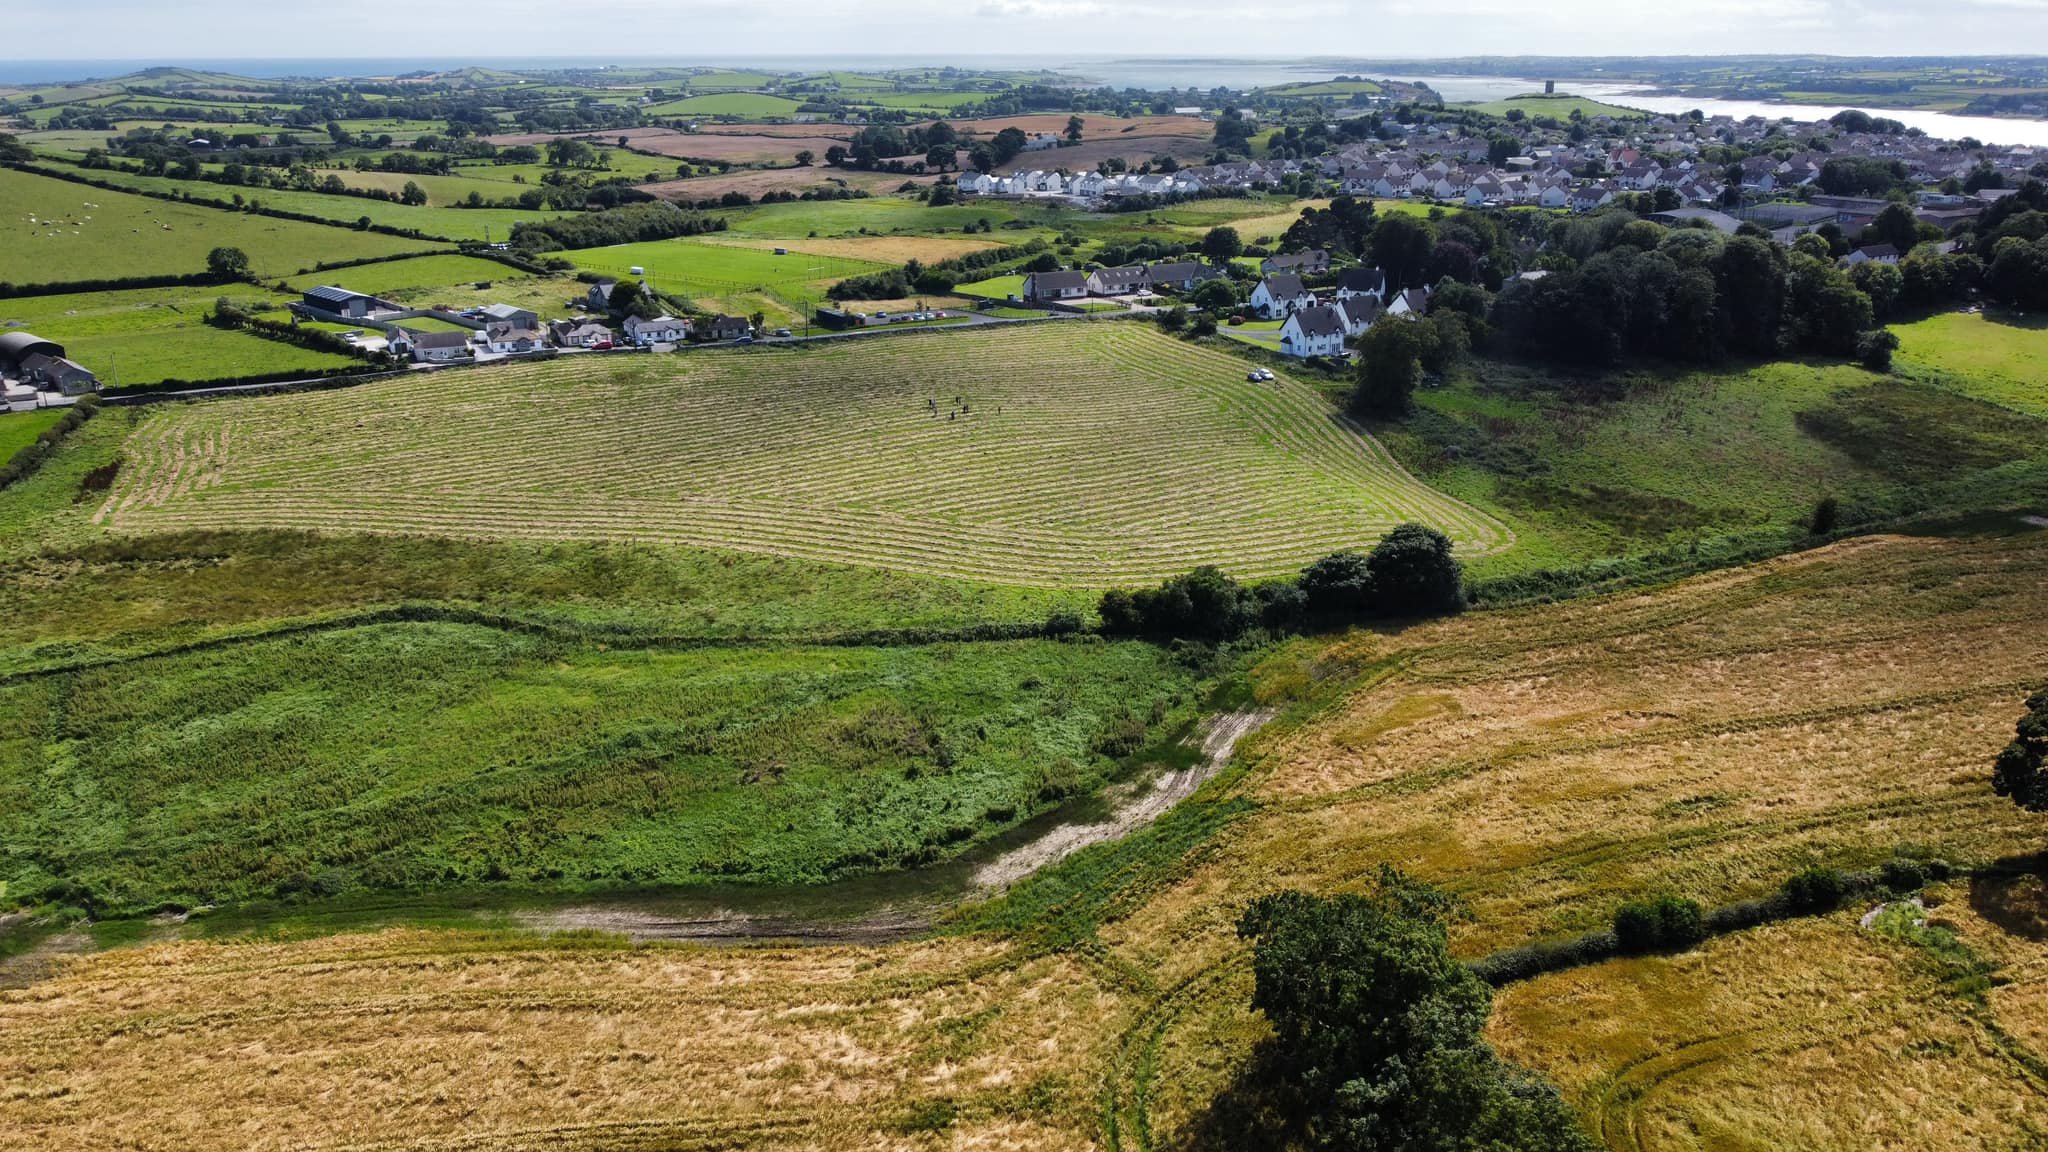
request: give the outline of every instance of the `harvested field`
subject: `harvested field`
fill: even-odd
[[[642,185],[641,190],[657,196],[682,201],[694,201],[719,197],[731,192],[739,192],[756,199],[766,193],[786,191],[800,194],[812,190],[833,190],[843,187],[863,189],[876,194],[892,192],[907,182],[922,184],[936,182],[937,176],[921,177],[828,168],[820,166],[788,167],[759,170],[736,170],[729,173]]]
[[[665,540],[1019,584],[1102,586],[1165,576],[1210,561],[1247,576],[1287,572],[1328,551],[1366,546],[1399,520],[1435,522],[1472,554],[1507,548],[1512,538],[1500,526],[1413,480],[1304,384],[1246,384],[1238,361],[1130,325],[1074,325],[921,335],[824,348],[701,354],[598,364],[568,361],[457,375],[429,395],[401,380],[351,390],[167,410],[147,418],[101,519],[121,532],[209,526],[333,527],[470,536]],[[1001,365],[968,384],[958,364]]]
[[[857,129],[853,126],[826,122],[804,124],[728,123],[713,123],[701,125],[698,136],[725,135],[779,137],[829,137],[839,142],[849,139]]]
[[[1143,116],[1124,119],[1083,113],[1085,141],[1105,140],[1123,136],[1194,136],[1213,137],[1214,126],[1201,118],[1185,116]],[[1064,134],[1070,113],[1049,113],[979,119],[952,119],[947,121],[963,131],[989,138],[1007,127],[1015,127],[1027,134],[1049,133]]]
[[[1054,165],[1078,172],[1093,170],[1103,161],[1120,158],[1135,167],[1162,154],[1170,155],[1183,164],[1199,163],[1209,155],[1214,145],[1211,136],[1133,134],[1085,140],[1079,145],[1047,151],[1021,153],[1000,171],[1011,172]]]
[[[633,148],[670,157],[729,161],[735,163],[762,163],[789,164],[797,151],[812,150],[821,163],[826,149],[844,144],[844,139],[813,134],[795,136],[739,135],[719,133],[689,134],[671,132],[634,139]]]

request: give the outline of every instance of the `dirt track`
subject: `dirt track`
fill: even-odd
[[[809,919],[725,911],[705,916],[675,916],[623,905],[584,905],[519,912],[515,919],[538,931],[594,930],[622,935],[636,941],[665,940],[711,943],[739,943],[775,940],[817,944],[884,943],[917,935],[929,926],[930,918],[950,902],[994,894],[1088,846],[1117,839],[1154,820],[1186,798],[1227,764],[1238,742],[1273,718],[1271,709],[1218,714],[1201,728],[1202,761],[1110,795],[1114,816],[1098,823],[1060,825],[974,870],[967,891],[949,900],[914,901],[890,906],[854,919]]]

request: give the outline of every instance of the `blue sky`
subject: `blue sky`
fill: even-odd
[[[0,59],[143,59],[262,57],[545,56],[605,54],[607,34],[634,56],[916,53],[1095,55],[1391,55],[1826,52],[1843,54],[2048,53],[2048,0],[1563,0],[1044,0],[959,0],[952,4],[895,0],[800,0],[795,5],[735,0],[590,0],[566,6],[554,0],[421,0],[405,5],[290,4],[264,0],[0,0],[0,22],[8,28]]]

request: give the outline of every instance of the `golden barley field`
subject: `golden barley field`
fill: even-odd
[[[1252,896],[1283,887],[1344,891],[1389,861],[1459,893],[1473,911],[1454,938],[1466,956],[1602,925],[1620,900],[1668,888],[1710,904],[1762,894],[1808,863],[1866,866],[1905,846],[1967,866],[2016,859],[2048,845],[2048,824],[1990,793],[1989,764],[2048,664],[2048,532],[1980,538],[1869,538],[1649,591],[1284,645],[1255,672],[1255,692],[1283,712],[1207,795],[1247,800],[1246,812],[1126,895],[1081,944],[1051,949],[988,934],[872,946],[725,949],[398,928],[310,940],[176,941],[54,960],[45,975],[0,993],[0,1147],[51,1149],[477,1148],[1205,1148],[1208,1110],[1261,1033],[1235,917]],[[1856,909],[1722,937],[1682,956],[1624,960],[1541,977],[1501,992],[1491,1030],[1504,1053],[1549,1075],[1614,1149],[2021,1149],[2048,1132],[2048,901],[2038,879],[1958,879],[1933,888],[1925,938],[1862,931]]]

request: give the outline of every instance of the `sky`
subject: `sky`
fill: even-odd
[[[1859,55],[2048,53],[2048,0],[1491,0],[1026,0],[801,0],[780,4],[751,0],[493,0],[413,0],[398,15],[386,4],[300,3],[260,0],[0,0],[1,59],[169,61],[179,59],[604,55],[608,41],[638,57],[916,54],[1095,56],[1442,56],[1478,54],[1700,54],[1754,52]]]

